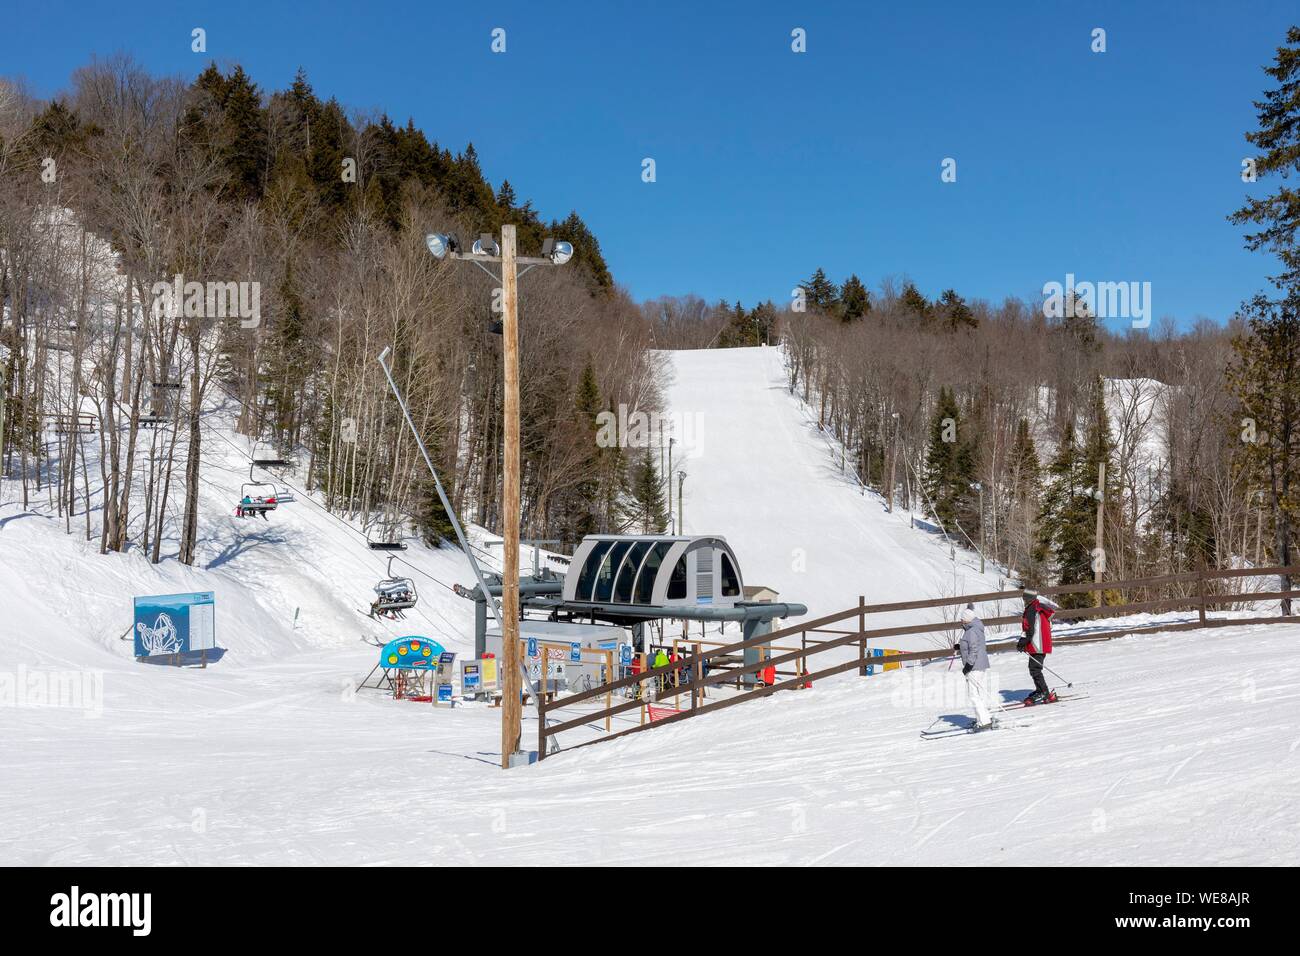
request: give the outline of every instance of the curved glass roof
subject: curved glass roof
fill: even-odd
[[[672,572],[665,564],[668,554],[679,543],[690,545],[700,541],[715,541],[722,554],[724,569],[730,570],[734,565],[727,555],[728,550],[724,542],[714,536],[630,535],[594,535],[595,540],[580,569],[573,593],[573,600],[620,604],[652,604],[659,575]]]

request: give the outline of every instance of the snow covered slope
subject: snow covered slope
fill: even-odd
[[[355,530],[307,500],[283,505],[266,522],[230,514],[247,471],[246,447],[216,412],[207,418],[200,556],[196,567],[150,563],[137,552],[105,556],[43,511],[16,508],[12,481],[0,490],[0,864],[323,863],[1143,863],[1300,863],[1300,664],[1291,652],[1300,627],[1239,627],[1069,647],[1048,662],[1092,697],[1008,719],[1026,724],[983,736],[921,741],[920,730],[966,711],[964,691],[945,662],[862,679],[852,675],[597,746],[555,755],[538,767],[499,771],[500,711],[477,705],[441,710],[354,688],[377,658],[362,639],[420,632],[464,652],[472,642],[472,607],[444,585],[470,582],[468,564],[454,548],[408,550],[422,605],[404,624],[373,623],[359,613],[384,565]],[[687,529],[721,532],[737,545],[749,583],[768,584],[817,611],[837,610],[862,593],[881,601],[946,591],[953,572],[946,549],[841,480],[816,432],[784,390],[776,351],[679,354],[673,405],[703,414],[702,457],[687,459]],[[215,590],[218,642],[230,653],[205,670],[140,665],[121,636],[130,625],[132,594]],[[1022,658],[995,656],[995,684],[1007,700],[1029,687]],[[959,589],[984,586],[959,552]],[[581,728],[562,735],[565,747],[592,736]],[[614,719],[616,731],[637,722],[635,709]],[[794,548],[806,549],[807,570],[795,571]],[[523,725],[526,747],[537,738],[532,718]]]
[[[296,648],[344,648],[369,657],[370,648],[361,639],[383,640],[406,634],[424,634],[458,651],[472,646],[472,605],[451,593],[450,583],[471,583],[474,577],[460,551],[451,548],[429,549],[412,539],[393,571],[413,577],[422,599],[404,622],[374,621],[358,611],[369,606],[374,584],[386,573],[386,560],[366,547],[364,533],[301,494],[295,502],[283,504],[267,518],[234,518],[233,511],[249,469],[247,441],[222,427],[224,416],[213,413],[205,418],[205,447],[200,489],[201,507],[200,538],[194,567],[184,567],[175,560],[179,495],[167,526],[162,563],[153,566],[137,549],[124,554],[98,555],[98,540],[84,541],[85,516],[73,518],[71,536],[43,504],[24,514],[15,502],[17,482],[6,482],[0,510],[0,580],[3,584],[5,620],[13,640],[0,647],[0,659],[17,644],[36,658],[86,652],[88,644],[129,658],[130,643],[117,640],[131,625],[131,595],[203,591],[215,591],[218,643],[231,650],[222,667],[234,667]],[[98,533],[98,513],[92,523]]]
[[[945,664],[830,682],[552,758],[533,768],[505,773],[496,768],[497,712],[470,708],[449,711],[341,692],[337,651],[255,668],[182,671],[122,664],[105,672],[103,716],[91,719],[72,709],[16,708],[0,712],[0,862],[31,864],[150,863],[657,864],[1300,864],[1300,662],[1292,652],[1300,628],[1234,627],[1205,634],[1167,634],[1068,648],[1050,662],[1091,697],[1005,717],[1018,725],[979,736],[922,741],[917,734],[937,717],[967,712],[959,686]],[[1006,699],[1029,687],[1021,657],[997,654],[992,674]]]
[[[772,586],[784,600],[807,604],[812,618],[846,609],[862,594],[870,604],[998,590],[997,574],[979,575],[978,556],[958,549],[952,559],[948,544],[932,534],[911,527],[904,513],[889,514],[883,501],[843,474],[807,409],[788,391],[780,349],[760,348],[668,352],[676,375],[666,398],[673,419],[680,422],[686,457],[673,463],[687,473],[684,485],[685,532],[721,534],[739,554],[745,584]],[[872,620],[880,627],[895,619],[883,615]]]

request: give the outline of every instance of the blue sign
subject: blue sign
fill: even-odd
[[[464,667],[462,673],[462,692],[468,692],[471,690],[475,690],[481,686],[481,676],[478,663],[472,664],[467,663]]]
[[[572,663],[581,663],[581,644],[578,642],[571,642],[569,658]]]
[[[625,643],[620,645],[620,664],[626,666],[631,664],[632,660],[632,646]]]
[[[527,656],[530,658],[535,658],[540,656],[539,653],[538,640],[534,637],[529,637],[527,640]]]
[[[435,641],[419,636],[408,636],[388,642],[381,650],[379,663],[384,669],[393,668],[403,669],[414,668],[429,668],[436,665],[444,652],[442,645]]]
[[[134,655],[139,658],[179,655],[215,649],[215,601],[213,592],[195,593],[134,597]]]
[[[884,656],[884,649],[877,648],[873,649],[868,648],[867,653],[867,657],[880,657]],[[866,674],[871,677],[874,673],[875,669],[875,664],[868,664],[866,667]]]
[[[440,702],[450,702],[452,699],[452,685],[449,683],[443,683],[438,685],[437,690],[437,700]]]

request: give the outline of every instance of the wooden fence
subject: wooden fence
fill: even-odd
[[[812,682],[855,669],[864,675],[867,666],[930,660],[952,656],[951,647],[868,657],[868,640],[939,632],[961,628],[959,620],[866,629],[867,615],[1023,599],[1022,589],[871,605],[859,598],[858,606],[767,634],[682,656],[677,660],[552,702],[539,702],[538,760],[546,758],[549,739],[603,719],[609,728],[611,717],[641,707],[655,684],[663,686],[658,699],[688,697],[688,707],[637,726],[574,745],[565,750],[614,739],[770,695],[775,692],[809,686]],[[1250,592],[1215,591],[1214,582],[1266,576],[1300,576],[1300,566],[1252,569],[1206,570],[1139,579],[1039,588],[1043,596],[1097,592],[1141,593],[1147,599],[1097,607],[1063,608],[1054,615],[1055,621],[1071,621],[1148,612],[1196,609],[1197,621],[1159,624],[1054,638],[1054,646],[1102,641],[1125,635],[1232,625],[1299,622],[1297,614],[1263,617],[1212,619],[1207,616],[1208,608],[1249,602],[1300,598],[1300,589]],[[739,676],[789,664],[796,675],[710,702],[703,693],[710,686],[736,682]],[[633,698],[551,724],[545,715],[601,697],[609,701],[613,692],[636,687]],[[735,664],[735,655],[749,649],[762,649],[779,640],[799,635],[800,646],[745,664]],[[856,649],[856,656],[809,673],[807,659],[838,649]],[[1018,623],[1018,614],[982,619],[986,627]],[[1015,638],[988,644],[988,653],[1015,651]],[[834,629],[829,626],[856,618],[856,629]],[[1152,600],[1151,593],[1160,590],[1187,592]],[[708,662],[727,660],[727,667],[714,670]],[[824,639],[809,639],[809,634],[832,635]]]

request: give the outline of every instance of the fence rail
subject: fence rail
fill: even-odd
[[[688,697],[688,707],[627,729],[565,748],[572,749],[617,738],[809,684],[856,668],[863,675],[867,666],[930,660],[951,656],[952,650],[947,648],[868,656],[867,642],[871,639],[940,632],[962,627],[956,620],[866,629],[867,615],[1022,599],[1022,589],[959,596],[869,605],[860,597],[857,606],[760,636],[713,647],[551,702],[539,701],[538,760],[547,757],[548,742],[561,733],[604,719],[641,707],[652,699],[643,685],[662,685],[659,699]],[[1122,592],[1195,583],[1194,593],[1120,604],[1061,609],[1054,615],[1059,622],[1123,615],[1144,611],[1197,610],[1197,621],[1139,626],[1115,631],[1059,637],[1054,643],[1067,645],[1096,642],[1126,635],[1230,625],[1294,622],[1300,617],[1288,613],[1267,617],[1208,619],[1206,608],[1253,601],[1300,599],[1300,589],[1290,589],[1291,577],[1300,575],[1300,566],[1251,569],[1205,570],[1118,581],[1040,588],[1043,596],[1100,592]],[[751,690],[721,700],[707,701],[703,694],[708,687],[737,681],[741,676],[794,662],[797,676],[754,686]],[[632,699],[551,724],[545,715],[603,696],[608,702],[613,691],[636,687],[641,690]],[[1210,590],[1211,581],[1268,576],[1282,577],[1283,588],[1268,591],[1216,592]],[[736,666],[733,656],[748,649],[769,648],[775,641],[798,635],[802,646]],[[836,649],[856,647],[858,652],[852,659],[839,661],[810,673],[807,659]],[[1015,651],[1015,640],[995,641],[988,645],[988,653]],[[988,626],[1018,623],[1020,614],[983,619]],[[856,618],[857,630],[830,630],[826,627]],[[707,662],[725,657],[727,666],[705,674]],[[823,640],[807,640],[810,633],[835,635]]]

